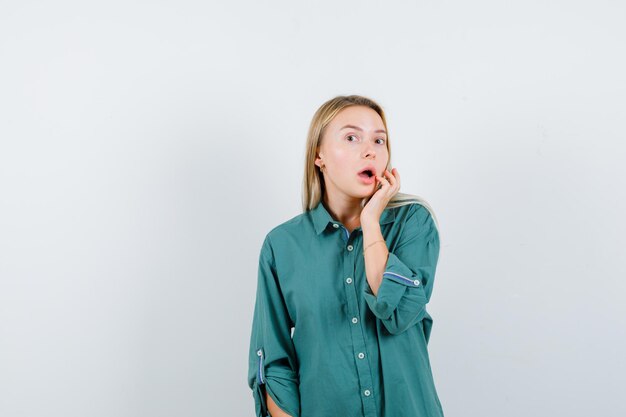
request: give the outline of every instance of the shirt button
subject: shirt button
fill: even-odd
[[[352,319],[352,323],[356,323],[355,324],[358,322],[358,318],[357,317],[353,317]]]
[[[362,359],[363,359],[365,355],[363,354],[365,353],[360,352],[358,355],[359,358]]]
[[[333,222],[333,227],[336,228],[340,227],[339,226],[338,224],[334,223]]]
[[[258,350],[257,353],[258,356],[261,356],[262,355],[262,351],[260,350]]]
[[[417,280],[414,280],[413,282],[416,286],[419,285],[420,281],[419,283],[419,280],[415,279]]]
[[[347,283],[350,284],[352,283],[352,278],[350,277],[349,276],[346,280]]]
[[[347,248],[348,251],[352,251],[353,250],[353,246],[352,245],[348,245]]]
[[[364,395],[367,396],[371,395],[370,394],[370,390],[365,389],[367,390],[364,391]]]

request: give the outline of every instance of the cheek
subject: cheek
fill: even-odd
[[[335,166],[342,169],[350,163],[352,159],[350,154],[345,150],[341,148],[336,148],[332,150],[331,156],[332,160]]]

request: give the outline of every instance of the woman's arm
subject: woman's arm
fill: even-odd
[[[364,296],[371,310],[381,321],[391,334],[400,334],[427,316],[426,307],[432,293],[436,269],[440,248],[439,234],[434,220],[426,208],[415,203],[411,208],[399,240],[392,251],[387,253],[387,260],[383,267],[384,272],[380,275],[380,268],[383,263],[385,246],[381,243],[368,248],[365,254],[367,279],[371,288],[365,287]],[[370,226],[370,233],[377,237],[376,227]],[[365,239],[366,230],[362,231]],[[368,240],[377,240],[370,237]]]
[[[272,417],[292,417],[292,416],[288,414],[278,407],[269,394],[270,393],[266,393],[266,401],[270,415]]]
[[[364,259],[366,278],[373,294],[376,295],[381,284],[388,258],[388,250],[381,231],[379,222],[373,222],[369,224],[362,224],[363,238],[363,247],[366,248],[364,255]]]
[[[268,405],[278,405],[283,412],[274,410],[271,416],[282,416],[299,417],[300,406],[298,372],[298,366],[295,347],[291,338],[291,329],[293,325],[282,292],[273,250],[268,234],[263,243],[259,257],[259,262],[256,299],[254,310],[249,355],[248,385],[252,389],[255,403],[256,417],[266,417],[272,410]],[[272,402],[267,401],[267,395],[271,395]]]

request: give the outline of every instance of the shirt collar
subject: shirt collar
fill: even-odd
[[[310,211],[311,216],[313,221],[315,230],[318,235],[328,227],[330,223],[334,223],[341,224],[332,218],[322,201],[320,201],[318,205]],[[395,221],[395,211],[390,208],[385,208],[381,214],[379,222],[381,225],[389,223]]]

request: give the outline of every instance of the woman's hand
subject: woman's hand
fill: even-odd
[[[385,170],[381,176],[376,176],[376,180],[377,187],[381,186],[372,196],[361,212],[360,219],[362,225],[365,223],[378,223],[381,215],[387,204],[395,194],[397,194],[400,188],[400,177],[397,169],[393,168],[391,172]]]

